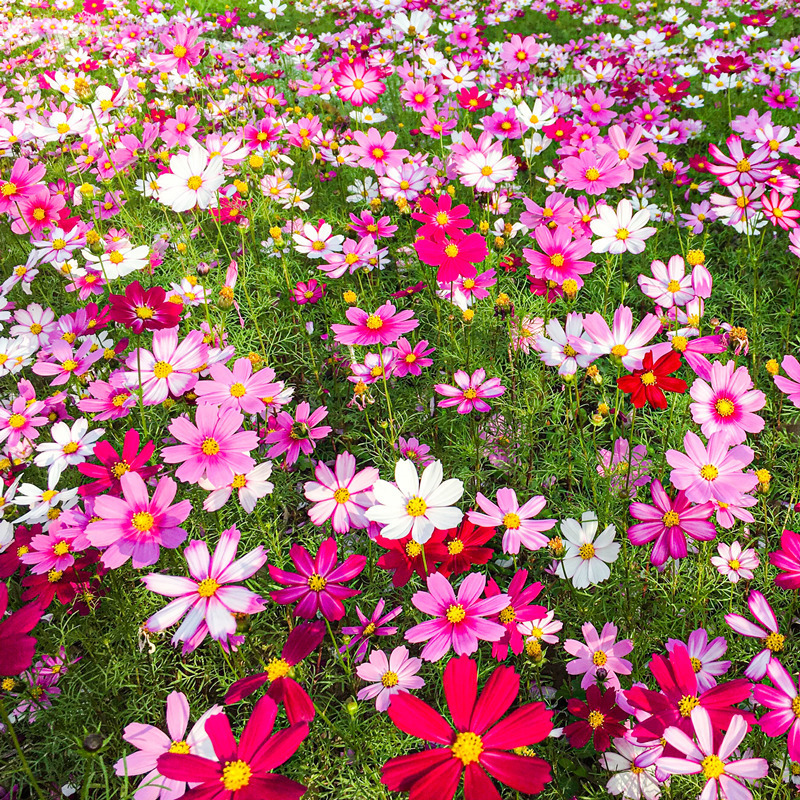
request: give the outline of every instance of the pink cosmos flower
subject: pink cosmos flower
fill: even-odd
[[[564,640],[564,649],[576,658],[566,664],[569,675],[582,675],[581,688],[585,689],[598,682],[597,671],[602,668],[606,675],[604,683],[619,691],[620,687],[619,675],[630,675],[632,670],[632,663],[623,657],[633,650],[633,642],[629,639],[615,642],[618,630],[612,622],[604,624],[602,633],[598,636],[595,626],[587,622],[581,628],[585,643],[571,639]]]
[[[685,454],[670,448],[666,453],[666,460],[673,468],[669,478],[676,488],[685,491],[689,500],[698,503],[705,503],[713,498],[721,502],[726,502],[752,490],[759,483],[755,474],[742,472],[743,468],[749,465],[754,457],[754,451],[746,445],[738,445],[731,448],[722,434],[713,434],[705,447],[697,434],[687,430],[684,439]]]
[[[208,634],[226,649],[241,643],[244,637],[236,636],[237,624],[235,614],[253,615],[266,607],[262,598],[243,586],[225,586],[251,577],[267,562],[267,555],[260,545],[241,558],[234,560],[241,535],[235,526],[222,532],[219,543],[212,557],[205,541],[193,541],[183,550],[192,578],[153,573],[141,578],[147,588],[155,593],[176,599],[150,617],[146,624],[149,631],[160,632],[175,624],[186,614],[185,618],[171,639],[174,646],[183,641],[182,653],[186,655],[198,647]]]
[[[665,491],[660,481],[656,480],[651,481],[650,490],[654,505],[636,502],[631,504],[629,512],[634,518],[642,521],[627,528],[630,542],[636,546],[655,541],[650,560],[656,567],[664,564],[669,557],[677,560],[687,556],[686,535],[697,541],[710,541],[716,536],[716,530],[710,518],[714,512],[714,505],[709,502],[694,506],[683,491],[679,491],[674,501]]]
[[[761,640],[764,646],[762,650],[753,658],[744,672],[745,676],[752,680],[759,680],[763,678],[770,663],[777,660],[775,654],[784,650],[785,635],[780,634],[777,619],[773,610],[762,593],[756,590],[752,590],[748,598],[748,607],[752,615],[763,627],[755,624],[738,614],[726,614],[725,619],[726,623],[736,632],[743,636],[753,637]]]
[[[548,539],[542,532],[551,529],[557,522],[553,519],[536,520],[532,519],[547,505],[544,496],[534,496],[520,507],[515,490],[508,488],[502,488],[497,491],[497,504],[479,492],[475,500],[483,513],[471,510],[467,514],[469,521],[475,525],[489,527],[505,526],[502,543],[503,553],[518,554],[521,544],[530,550],[537,550],[547,545]]]
[[[481,367],[470,375],[461,369],[454,373],[455,386],[444,384],[436,384],[433,389],[439,394],[444,395],[445,399],[438,402],[438,406],[443,408],[447,407],[458,406],[457,411],[461,414],[466,414],[472,411],[485,412],[491,411],[491,407],[485,398],[499,397],[505,393],[506,389],[499,378],[491,378],[486,380],[486,372]]]
[[[506,632],[502,639],[493,643],[492,657],[500,661],[506,660],[510,649],[515,655],[520,655],[524,648],[523,635],[519,629],[520,625],[542,617],[547,614],[547,609],[541,605],[534,605],[533,601],[537,598],[543,589],[543,585],[537,581],[526,587],[528,571],[520,568],[509,581],[507,594],[509,598],[509,605],[498,613],[496,620],[505,627]],[[490,579],[486,588],[486,598],[498,595],[502,592],[494,579]]]
[[[188,700],[183,693],[175,691],[168,695],[166,705],[166,719],[169,736],[155,726],[139,723],[132,723],[125,727],[122,738],[127,742],[137,748],[137,752],[119,759],[113,768],[118,776],[132,776],[146,774],[133,796],[138,800],[167,800],[183,796],[187,788],[187,782],[167,778],[158,771],[157,764],[158,757],[165,753],[188,753],[214,759],[214,752],[205,729],[205,723],[213,715],[218,714],[223,710],[218,706],[212,706],[195,724],[186,736],[190,712]]]
[[[389,345],[395,342],[399,336],[409,332],[417,327],[420,323],[414,318],[414,312],[410,310],[396,312],[396,308],[391,302],[387,302],[371,314],[356,307],[347,308],[346,315],[352,325],[335,324],[330,327],[335,334],[336,342],[347,345],[360,345],[369,346],[377,344]]]
[[[188,483],[197,483],[199,479],[206,478],[216,488],[231,482],[236,474],[246,473],[256,465],[248,453],[258,445],[258,434],[254,431],[241,431],[244,416],[237,411],[229,410],[224,413],[210,405],[199,405],[196,411],[195,425],[185,417],[179,417],[173,420],[168,430],[181,444],[164,448],[161,459],[168,464],[181,463],[175,474],[178,479]]]
[[[400,97],[406,102],[408,108],[414,112],[421,113],[434,109],[438,96],[438,87],[435,83],[420,79],[408,81],[403,87],[400,93]]]
[[[404,149],[393,149],[398,135],[392,131],[387,131],[383,137],[375,127],[370,127],[366,134],[360,131],[354,131],[353,136],[357,144],[350,146],[350,152],[358,158],[358,165],[367,169],[372,169],[378,177],[384,175],[388,166],[399,167],[409,152]]]
[[[573,238],[572,229],[565,225],[559,225],[552,229],[547,225],[538,225],[534,231],[534,237],[542,252],[529,248],[523,250],[524,256],[530,267],[530,274],[534,277],[561,285],[569,279],[583,282],[579,276],[591,273],[595,263],[581,259],[592,250],[591,241],[584,237]]]
[[[619,306],[614,314],[613,322],[610,328],[600,313],[594,312],[584,317],[583,326],[595,343],[594,353],[609,354],[620,359],[624,367],[630,371],[641,368],[643,357],[649,348],[647,344],[660,329],[661,323],[655,315],[647,314],[633,331],[633,317],[631,309],[625,306]]]
[[[444,191],[435,201],[427,196],[421,196],[418,200],[418,210],[411,213],[412,218],[424,223],[417,231],[417,235],[429,239],[439,239],[459,233],[472,227],[474,223],[469,218],[469,207],[463,203],[453,207],[451,196]]]
[[[108,568],[115,569],[131,558],[135,569],[152,565],[158,560],[161,546],[171,549],[178,547],[186,539],[187,533],[180,525],[188,516],[191,510],[190,500],[184,500],[172,505],[177,489],[177,483],[168,477],[160,478],[151,500],[148,495],[147,487],[138,473],[129,472],[122,475],[120,482],[123,494],[121,498],[104,495],[95,499],[95,512],[103,519],[89,523],[85,532],[91,544],[99,548],[105,548],[101,561]]]
[[[645,445],[635,445],[631,454],[629,441],[623,437],[618,437],[614,443],[613,452],[601,447],[598,452],[600,462],[596,468],[599,475],[610,479],[610,488],[613,494],[632,498],[636,496],[637,488],[648,484],[651,480],[650,471],[652,467],[652,461],[646,458],[647,450]]]
[[[564,328],[558,319],[554,318],[549,321],[546,328],[547,336],[540,334],[536,337],[536,348],[541,351],[540,360],[547,365],[558,367],[559,375],[574,375],[578,368],[587,368],[597,356],[594,343],[590,340],[588,332],[584,332],[583,317],[579,312],[571,312],[567,314]]]
[[[576,156],[570,156],[564,159],[561,164],[561,172],[566,184],[575,190],[584,191],[588,194],[593,195],[604,194],[608,189],[618,187],[627,180],[628,170],[620,163],[616,154],[609,152],[599,155],[588,149]],[[602,205],[599,210],[607,207]]]
[[[170,395],[179,397],[194,387],[198,380],[198,371],[208,362],[208,347],[205,343],[202,331],[193,330],[179,343],[178,327],[158,330],[153,333],[152,352],[141,348],[133,349],[126,361],[127,371],[125,376],[129,387],[140,387],[140,377],[144,405],[158,405]]]
[[[405,337],[401,337],[394,348],[395,353],[393,374],[398,377],[404,377],[410,374],[416,376],[422,375],[422,369],[433,364],[433,360],[427,357],[436,349],[428,346],[428,340],[421,340],[412,347],[410,343]]]
[[[45,177],[46,167],[43,163],[30,167],[30,162],[25,158],[17,158],[7,178],[0,178],[0,213],[4,214],[9,212],[15,208],[15,204],[34,195],[41,184],[41,180]]]
[[[355,649],[353,658],[356,663],[360,663],[364,658],[370,646],[372,636],[390,636],[397,633],[398,627],[386,625],[402,613],[403,607],[399,606],[384,614],[385,601],[382,597],[378,602],[370,617],[366,616],[356,604],[356,611],[360,624],[356,626],[345,626],[342,630],[343,635],[349,637],[345,644],[339,649],[341,653]]]
[[[693,335],[691,331],[681,328],[679,332],[670,331],[666,333],[670,340],[652,345],[653,360],[657,360],[671,349],[681,354],[685,359],[688,366],[700,377],[706,380],[710,378],[711,363],[705,358],[705,354],[720,353],[727,351],[727,345],[723,336],[719,335],[705,336],[691,339],[686,337]],[[703,302],[695,300],[694,302]]]
[[[339,62],[332,75],[332,80],[336,84],[338,97],[345,102],[349,102],[356,107],[374,103],[386,89],[386,83],[381,69],[367,66],[363,59],[358,58],[351,61],[345,58]]]
[[[273,591],[270,595],[275,602],[284,605],[298,601],[293,611],[294,616],[313,618],[318,611],[329,621],[339,620],[346,614],[342,600],[360,594],[358,590],[346,588],[343,584],[353,579],[362,572],[366,564],[366,557],[362,555],[351,555],[341,565],[337,565],[337,542],[332,536],[322,542],[313,561],[306,548],[296,544],[290,549],[290,557],[298,572],[294,573],[269,565],[270,576],[272,580],[289,588]]]
[[[788,747],[790,758],[794,761],[800,761],[800,718],[794,710],[800,705],[798,687],[795,681],[783,665],[776,659],[772,659],[767,668],[767,674],[775,688],[763,684],[754,686],[754,701],[771,710],[758,720],[763,733],[770,737],[781,736],[788,731]]]
[[[774,381],[779,390],[788,396],[790,400],[795,406],[800,407],[800,364],[794,356],[786,355],[781,362],[781,366],[788,376],[774,375]]]
[[[248,472],[236,474],[231,482],[220,487],[216,487],[204,479],[200,479],[199,486],[210,493],[203,503],[204,511],[215,511],[223,507],[235,488],[240,505],[248,513],[252,513],[258,500],[272,492],[275,485],[268,480],[272,472],[272,461],[267,461],[256,466]]]
[[[753,549],[743,549],[737,540],[730,545],[719,543],[717,547],[718,555],[711,558],[711,562],[723,576],[727,577],[731,583],[736,583],[741,579],[752,580],[754,576],[754,570],[760,565],[760,559]]]
[[[103,349],[95,348],[95,344],[91,339],[87,339],[81,343],[77,350],[65,340],[59,338],[52,341],[50,354],[48,360],[40,360],[33,364],[34,373],[44,376],[55,376],[50,383],[51,387],[67,383],[71,376],[80,376],[88,372],[94,363],[103,357]]]
[[[168,52],[154,56],[154,60],[159,68],[166,73],[174,70],[180,75],[187,75],[192,71],[192,67],[199,63],[204,49],[204,43],[196,41],[202,31],[198,28],[191,28],[182,23],[176,23],[170,32],[162,33],[159,38]]]
[[[747,434],[760,432],[764,426],[764,420],[755,413],[764,407],[767,399],[762,391],[755,390],[746,365],[737,368],[734,360],[725,363],[713,362],[710,372],[710,384],[699,377],[691,386],[690,393],[695,402],[690,405],[693,421],[701,426],[702,432],[707,438],[715,434],[730,445],[740,444],[745,441]]]
[[[462,277],[475,278],[477,273],[476,264],[485,261],[488,252],[484,236],[476,232],[466,235],[455,229],[447,236],[436,234],[431,238],[420,238],[413,244],[418,256],[423,263],[438,267],[437,280],[444,283],[451,283]]]
[[[666,648],[670,654],[677,647],[685,648],[689,656],[697,681],[697,689],[702,694],[717,685],[716,677],[723,675],[728,671],[731,665],[731,661],[719,660],[726,653],[727,643],[723,637],[717,637],[709,642],[708,634],[703,627],[695,630],[690,634],[686,643],[676,639],[667,639]]]
[[[692,285],[692,275],[686,273],[684,259],[679,255],[670,257],[667,266],[661,260],[654,260],[651,264],[652,278],[645,275],[639,275],[638,282],[642,292],[652,299],[659,306],[666,309],[676,306],[683,306],[696,295]]]
[[[287,467],[295,463],[301,452],[308,455],[315,449],[317,440],[324,438],[331,432],[332,427],[318,424],[328,415],[328,407],[322,406],[310,413],[310,405],[306,402],[301,402],[296,408],[294,418],[287,411],[281,411],[276,418],[277,429],[267,433],[266,442],[273,445],[268,452],[268,458],[273,458],[285,452],[287,453],[285,462]]]
[[[662,735],[669,745],[685,757],[660,757],[656,763],[657,768],[669,774],[702,774],[707,783],[700,796],[705,800],[711,800],[718,797],[722,800],[752,800],[753,795],[745,785],[742,779],[754,779],[766,777],[769,766],[768,760],[761,758],[747,758],[736,761],[730,760],[748,732],[749,727],[744,717],[740,715],[734,716],[721,742],[715,745],[715,729],[708,711],[700,705],[690,712],[696,743],[683,731],[676,727],[668,727]]]
[[[90,396],[77,401],[77,405],[81,412],[95,414],[93,418],[95,422],[117,419],[127,416],[130,411],[137,403],[137,397],[125,386],[124,373],[117,371],[116,376],[120,385],[115,385],[109,382],[98,380],[89,383],[88,390]]]
[[[780,194],[777,190],[772,189],[769,194],[761,196],[761,202],[762,210],[767,219],[775,226],[779,227],[784,230],[792,230],[798,227],[800,216],[800,211],[791,208],[794,198],[792,195],[785,196]]]
[[[219,407],[220,411],[236,410],[246,414],[254,414],[265,411],[265,404],[261,398],[275,394],[276,386],[274,382],[275,372],[270,368],[266,367],[253,374],[253,364],[248,357],[235,360],[232,371],[221,363],[212,364],[209,369],[211,380],[198,381],[193,390],[198,396],[198,405],[207,404]]]
[[[726,154],[715,144],[709,144],[709,155],[716,160],[707,162],[707,170],[716,177],[723,186],[738,184],[743,187],[750,186],[764,182],[770,176],[773,166],[771,152],[768,146],[762,146],[746,156],[743,149],[741,137],[732,135],[727,138],[726,142],[730,155]]]
[[[380,473],[373,467],[368,467],[356,472],[356,458],[345,451],[337,456],[333,472],[322,460],[317,465],[315,472],[316,481],[307,481],[304,486],[305,497],[314,504],[308,511],[309,517],[314,525],[321,526],[330,519],[333,530],[337,533],[344,534],[354,528],[359,529],[368,528],[369,522],[364,515],[366,510],[375,503],[371,490]]]
[[[514,72],[527,73],[537,60],[540,49],[533,36],[527,36],[523,39],[519,34],[513,34],[510,39],[502,44],[500,55],[503,61],[503,65],[508,72]]]
[[[356,696],[358,700],[376,699],[376,711],[382,712],[388,709],[393,695],[399,693],[421,688],[426,682],[416,675],[423,664],[419,658],[410,657],[408,649],[403,645],[394,649],[388,658],[383,650],[373,650],[367,663],[359,665],[356,669],[357,676],[371,685],[361,688]]]
[[[414,606],[424,613],[436,617],[410,628],[404,638],[413,643],[427,641],[420,655],[423,660],[438,661],[452,648],[457,655],[470,655],[476,651],[481,640],[495,642],[502,638],[507,631],[503,625],[485,618],[497,614],[509,605],[509,597],[505,593],[479,600],[486,586],[486,577],[478,573],[471,573],[464,578],[456,595],[449,581],[440,573],[434,573],[427,577],[427,591],[416,592],[411,599]]]
[[[7,442],[7,446],[12,449],[16,448],[22,439],[34,440],[38,438],[39,434],[38,428],[48,423],[48,417],[40,415],[45,408],[45,404],[41,401],[28,402],[26,398],[21,396],[14,399],[10,408],[0,407],[0,443]]]

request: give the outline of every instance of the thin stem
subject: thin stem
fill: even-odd
[[[40,800],[45,800],[45,797],[33,773],[21,747],[6,709],[2,697],[0,697],[0,716],[8,731],[15,749],[22,763],[23,769],[28,776],[32,786],[37,795]]]

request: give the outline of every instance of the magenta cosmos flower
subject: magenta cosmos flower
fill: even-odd
[[[454,377],[455,386],[444,384],[436,384],[433,389],[439,394],[444,395],[445,399],[438,402],[439,407],[448,407],[457,406],[458,413],[466,414],[472,411],[485,412],[491,411],[491,407],[485,398],[494,398],[503,395],[506,390],[499,378],[491,378],[486,381],[486,372],[481,367],[470,375],[462,370],[455,372]]]
[[[754,451],[746,445],[738,445],[730,448],[723,434],[713,434],[705,447],[697,434],[687,430],[684,439],[685,454],[670,448],[666,453],[666,460],[673,468],[669,478],[677,489],[684,490],[690,501],[704,503],[714,499],[722,503],[736,500],[739,495],[751,491],[759,482],[755,474],[742,472],[743,468],[749,465],[754,457]]]
[[[174,624],[186,614],[185,619],[172,638],[173,645],[183,642],[183,654],[191,652],[210,634],[212,638],[220,642],[226,650],[233,642],[237,628],[236,614],[255,614],[265,609],[265,603],[259,596],[242,586],[225,586],[250,578],[268,560],[263,547],[259,546],[240,559],[234,560],[240,539],[240,534],[234,525],[221,534],[219,543],[212,558],[205,541],[193,541],[182,552],[187,561],[192,578],[152,573],[141,579],[150,591],[176,599],[148,619],[146,624],[149,631],[160,632]]]
[[[392,651],[388,658],[382,650],[374,650],[370,655],[368,662],[358,666],[356,670],[358,677],[371,684],[359,690],[357,700],[375,699],[377,711],[382,712],[388,709],[393,696],[399,693],[421,688],[426,682],[416,675],[423,663],[419,658],[410,657],[408,649],[404,646],[399,646]]]
[[[521,545],[531,550],[537,550],[547,545],[548,539],[542,532],[551,529],[557,521],[553,519],[536,520],[532,519],[547,505],[544,496],[535,496],[520,507],[515,491],[509,488],[500,488],[497,493],[497,504],[481,493],[477,494],[476,501],[482,512],[469,511],[467,517],[475,525],[490,527],[505,526],[502,544],[503,552],[517,554]]]
[[[237,411],[230,409],[224,412],[210,405],[197,406],[195,425],[183,416],[173,420],[168,430],[181,444],[163,448],[162,459],[166,464],[181,463],[175,474],[179,480],[190,483],[197,483],[202,477],[215,487],[221,487],[230,483],[235,475],[248,473],[256,464],[248,453],[258,445],[258,434],[254,431],[241,431],[244,416]]]
[[[392,344],[402,335],[416,328],[420,322],[413,318],[414,312],[410,310],[396,312],[396,308],[391,302],[387,302],[371,314],[359,308],[353,307],[347,309],[346,316],[352,325],[333,324],[331,328],[335,334],[335,339],[339,344],[369,346],[377,344],[386,345]]]
[[[762,593],[754,589],[749,595],[747,603],[751,614],[762,626],[757,625],[738,614],[726,614],[725,619],[726,623],[736,632],[743,636],[759,639],[763,645],[763,649],[753,658],[744,672],[745,676],[753,681],[762,679],[767,672],[768,666],[777,659],[776,654],[784,650],[785,636],[780,633],[777,619],[773,610]]]
[[[314,504],[308,511],[309,517],[314,525],[320,526],[330,519],[333,530],[337,533],[344,534],[354,528],[361,529],[369,527],[369,522],[365,516],[365,511],[374,504],[374,499],[370,490],[380,475],[375,467],[368,467],[356,472],[356,457],[346,452],[337,456],[333,471],[320,460],[315,470],[316,481],[305,482],[304,491],[305,497]]]
[[[5,583],[0,583],[0,675],[7,676],[13,676],[17,675],[30,667],[35,653],[36,639],[27,635],[39,622],[44,611],[39,603],[31,603],[26,605],[6,618],[5,614],[8,606],[8,589]]]
[[[306,787],[272,771],[290,758],[308,734],[308,723],[300,722],[273,734],[278,707],[273,699],[265,694],[256,704],[237,744],[233,736],[228,718],[224,713],[213,714],[206,722],[205,729],[213,747],[216,760],[192,754],[169,752],[158,757],[157,766],[160,773],[171,779],[199,784],[183,795],[184,800],[250,800],[256,798],[279,798],[283,800],[296,800],[305,793]]]
[[[591,251],[591,241],[586,237],[573,238],[572,229],[566,225],[558,225],[553,231],[546,225],[538,225],[534,232],[534,237],[542,252],[529,248],[523,250],[524,256],[530,267],[530,274],[534,277],[554,282],[561,287],[567,279],[581,281],[580,276],[591,273],[595,263],[581,259]]]
[[[401,731],[435,745],[413,754],[393,758],[384,765],[382,781],[391,791],[408,791],[415,800],[452,800],[464,775],[464,796],[466,800],[496,800],[500,796],[488,775],[526,796],[540,792],[550,779],[550,766],[538,757],[508,752],[540,742],[547,737],[552,729],[551,714],[541,702],[525,704],[500,720],[519,695],[520,683],[518,674],[511,667],[499,666],[493,671],[480,695],[477,690],[477,664],[466,656],[448,661],[443,677],[444,693],[452,720],[452,725],[427,703],[406,692],[393,696],[388,712],[392,721]]]
[[[275,602],[285,605],[298,601],[293,611],[294,616],[313,618],[318,611],[328,620],[335,621],[344,617],[345,609],[342,600],[360,594],[358,590],[346,588],[343,584],[352,580],[362,572],[366,564],[366,557],[362,555],[351,555],[341,565],[337,565],[337,545],[332,536],[322,542],[313,561],[306,548],[296,544],[290,549],[290,557],[296,569],[296,573],[285,571],[269,565],[270,577],[277,583],[290,587],[270,593]]]
[[[754,701],[771,710],[759,719],[759,724],[765,734],[770,737],[780,736],[788,731],[788,750],[792,761],[800,761],[800,716],[796,713],[800,705],[800,695],[796,682],[782,664],[777,660],[772,660],[767,669],[767,674],[774,687],[761,684],[754,687]]]
[[[412,643],[427,641],[421,653],[422,659],[430,661],[439,661],[451,648],[459,655],[470,655],[477,650],[479,641],[499,641],[506,633],[505,626],[485,618],[499,613],[509,605],[509,598],[506,594],[480,599],[486,585],[486,577],[478,573],[472,573],[466,576],[460,585],[457,597],[449,581],[440,573],[434,573],[427,577],[428,592],[420,591],[414,594],[411,601],[418,610],[437,618],[416,625],[406,632],[405,638]]]
[[[205,730],[205,723],[213,715],[221,713],[222,709],[218,706],[213,706],[197,721],[187,735],[190,711],[188,700],[183,693],[175,691],[167,695],[166,710],[167,734],[155,726],[139,723],[130,723],[124,730],[122,737],[125,741],[137,748],[137,752],[119,759],[114,766],[117,776],[133,776],[146,774],[135,793],[136,800],[167,800],[171,798],[185,796],[186,780],[174,780],[166,777],[157,770],[157,759],[165,753],[182,753],[214,759],[214,752]]]
[[[337,87],[337,95],[343,102],[349,102],[356,107],[374,103],[386,89],[386,84],[384,75],[381,69],[368,66],[363,59],[358,58],[354,60],[342,59],[336,67],[331,77]]]
[[[736,445],[744,442],[748,433],[758,433],[764,428],[764,420],[755,413],[764,407],[766,400],[764,393],[754,388],[747,366],[737,367],[732,359],[726,363],[714,362],[710,368],[709,383],[699,377],[691,386],[690,394],[695,402],[690,405],[693,421],[701,426],[702,432],[707,438],[716,433],[730,445]]]
[[[158,560],[161,546],[171,549],[177,548],[185,540],[187,533],[180,525],[188,516],[191,510],[190,500],[184,500],[172,505],[177,489],[177,483],[169,477],[161,478],[150,500],[144,480],[137,473],[129,472],[121,476],[122,498],[102,495],[96,499],[94,510],[103,519],[89,523],[86,529],[86,535],[93,546],[105,549],[102,559],[104,565],[112,569],[117,568],[131,558],[135,569],[152,565]]]
[[[266,435],[266,442],[273,445],[268,452],[268,458],[274,458],[282,453],[286,452],[285,466],[290,466],[296,462],[301,452],[308,456],[314,449],[318,440],[324,438],[331,432],[332,427],[318,424],[328,415],[327,407],[321,406],[310,413],[310,405],[306,402],[302,402],[296,407],[294,419],[288,412],[282,411],[276,417],[277,428]]]
[[[582,675],[581,688],[585,689],[598,682],[597,671],[602,668],[606,675],[604,682],[619,691],[620,687],[619,675],[630,675],[632,670],[632,663],[624,658],[633,648],[633,643],[629,638],[616,643],[618,628],[610,622],[603,625],[602,633],[598,636],[595,626],[586,622],[581,629],[585,643],[571,639],[564,640],[564,649],[575,658],[567,664],[567,672],[571,675]]]
[[[667,494],[658,479],[652,481],[650,489],[654,505],[637,502],[632,503],[629,509],[631,516],[641,521],[629,527],[627,533],[632,544],[639,546],[655,541],[650,560],[654,565],[659,566],[665,563],[668,558],[681,559],[687,556],[687,547],[686,536],[698,541],[710,541],[716,536],[716,529],[710,519],[714,512],[714,504],[709,502],[694,506],[683,491],[679,491],[674,500]]]
[[[774,578],[776,585],[782,588],[791,590],[800,588],[800,535],[792,531],[784,530],[781,537],[781,549],[770,554],[769,559],[770,563],[782,572]]]

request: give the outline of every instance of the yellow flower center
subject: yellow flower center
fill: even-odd
[[[151,319],[154,315],[154,311],[150,308],[146,306],[140,306],[136,308],[136,316],[141,319]]]
[[[741,566],[740,560],[736,559],[731,559],[728,563],[728,565],[730,569],[735,571],[739,569]]]
[[[767,649],[774,653],[782,651],[784,648],[785,637],[779,633],[775,632],[771,632],[766,638],[764,643]]]
[[[619,228],[616,233],[616,238],[619,240],[624,241],[628,238],[630,234],[628,230],[623,228]]]
[[[273,681],[279,678],[284,677],[290,672],[291,667],[285,659],[274,658],[270,660],[267,666],[267,675],[269,680]]]
[[[389,688],[396,686],[399,682],[399,677],[396,672],[391,671],[387,671],[381,678],[381,682],[384,687]]]
[[[702,670],[703,666],[701,660],[695,657],[691,657],[690,660],[694,673],[698,673]]]
[[[415,517],[419,517],[424,515],[427,509],[427,503],[420,497],[413,497],[408,502],[406,506],[406,511],[409,516]]]
[[[591,543],[586,543],[581,546],[579,550],[579,554],[582,560],[589,560],[595,557],[595,546]]]
[[[514,622],[516,618],[516,612],[513,606],[510,605],[500,611],[499,618],[500,622],[504,624],[508,624]]]
[[[182,45],[176,45],[173,50],[174,57],[179,58],[183,58],[187,53],[187,48]]]
[[[600,667],[604,666],[607,662],[607,656],[604,651],[598,650],[593,653],[592,660],[593,665]]]
[[[792,700],[791,708],[796,717],[800,717],[800,695]]]
[[[629,351],[627,347],[623,344],[618,344],[613,346],[611,350],[611,354],[619,357],[623,357],[627,355]]]
[[[447,547],[449,555],[457,555],[464,551],[464,544],[462,540],[458,539],[454,539],[448,543]]]
[[[13,195],[17,193],[17,186],[10,182],[8,182],[3,184],[2,188],[0,188],[0,192],[3,196],[8,197]]]
[[[340,504],[346,503],[350,498],[350,493],[348,489],[342,487],[338,489],[334,492],[333,497],[336,502]]]
[[[313,573],[308,579],[307,584],[312,591],[319,592],[323,590],[327,584],[327,580],[317,573]]]
[[[207,578],[199,582],[197,591],[200,597],[212,597],[220,587],[220,584],[215,580],[211,578]]]
[[[183,754],[190,754],[191,751],[190,746],[185,740],[176,740],[171,743],[168,752],[172,753]]]
[[[671,341],[672,349],[678,352],[684,352],[688,345],[688,338],[681,336],[674,336]]]
[[[382,318],[376,315],[370,315],[366,321],[366,327],[371,330],[378,330],[382,328],[384,324],[384,322]]]
[[[476,398],[478,393],[474,388],[470,388],[465,390],[463,394],[463,398],[471,400]]]
[[[721,398],[715,402],[715,409],[721,417],[730,417],[735,411],[735,404],[729,399],[725,398]]]
[[[69,372],[73,371],[77,368],[78,364],[74,359],[68,359],[61,365],[64,370]]]
[[[451,747],[453,757],[459,759],[465,767],[479,760],[480,756],[484,749],[481,738],[477,734],[470,732],[462,732],[457,735],[456,740]]]
[[[201,450],[204,455],[211,456],[218,454],[221,448],[218,442],[212,438],[205,438],[201,445]]]
[[[481,175],[484,176],[488,176],[492,174],[493,170],[491,166],[487,165],[481,168]]]
[[[359,90],[363,88],[365,84],[364,85],[364,81],[359,78],[358,78],[353,81],[353,88],[357,90]]]
[[[372,153],[373,157],[377,159],[381,159],[385,155],[385,151],[381,148],[380,147],[377,147],[373,148]]]
[[[502,521],[504,525],[508,528],[513,529],[519,529],[521,522],[519,515],[510,511],[509,513],[505,514]]]
[[[449,257],[453,258],[457,256],[459,252],[459,248],[454,244],[448,244],[444,249],[445,254]]]
[[[246,475],[242,474],[238,474],[234,476],[231,486],[235,489],[239,489],[245,487],[247,483],[247,479]]]
[[[701,765],[704,777],[708,780],[718,779],[725,771],[723,762],[718,756],[714,754],[707,756],[701,761]]]
[[[585,178],[590,181],[596,181],[600,176],[600,172],[596,168],[592,167],[585,171]]]
[[[38,323],[35,323],[30,326],[30,331],[35,335],[37,335],[41,333],[43,329],[42,325]]]
[[[422,552],[422,548],[420,544],[413,540],[409,540],[405,545],[405,549],[406,555],[410,558],[415,558],[419,556]]]
[[[48,582],[53,583],[60,581],[63,575],[63,571],[55,570],[50,570],[48,573]]]
[[[59,541],[53,548],[53,554],[57,556],[61,556],[67,554],[70,550],[70,546],[68,542],[64,541]]]
[[[75,453],[79,448],[78,443],[73,442],[69,442],[62,447],[62,452],[67,455]]]
[[[704,480],[708,481],[712,481],[716,479],[719,475],[719,471],[717,467],[711,464],[707,464],[702,466],[700,471],[700,475]]]
[[[604,723],[605,715],[597,710],[592,710],[588,716],[587,721],[591,728],[594,729],[601,727]]]
[[[111,473],[115,478],[120,479],[122,475],[129,471],[130,465],[125,461],[119,461],[114,464],[111,469]]]
[[[155,363],[153,370],[154,376],[158,379],[163,379],[169,376],[173,371],[173,367],[168,363],[163,361]]]
[[[27,421],[25,417],[20,414],[13,414],[9,417],[8,424],[11,428],[18,429],[24,427]]]
[[[736,168],[738,172],[743,173],[748,172],[752,169],[750,163],[747,158],[743,158],[737,163]]]
[[[187,187],[193,191],[197,191],[202,185],[203,180],[201,176],[194,175],[190,177],[187,182]]]
[[[123,254],[118,251],[112,251],[109,257],[110,261],[114,264],[118,264],[122,262],[124,258]]]
[[[225,763],[221,780],[226,791],[237,791],[249,785],[252,775],[252,771],[247,762],[240,760],[231,762],[229,761]]]
[[[550,262],[553,267],[560,268],[564,266],[565,260],[563,254],[557,253],[550,256]]]
[[[56,490],[47,490],[42,493],[42,501],[46,503],[53,499],[56,496],[57,492]]]
[[[655,375],[652,371],[648,371],[641,376],[641,381],[643,385],[647,386],[651,386],[657,384],[657,379]]]
[[[667,527],[677,527],[680,523],[680,518],[678,514],[674,511],[670,510],[663,515],[662,520],[663,524]]]
[[[455,604],[449,606],[446,613],[446,618],[450,623],[455,624],[462,622],[466,616],[466,612],[461,604]]]
[[[577,351],[570,345],[568,344],[564,346],[563,351],[564,355],[571,358],[577,356]]]
[[[678,707],[679,712],[682,717],[689,717],[693,709],[699,705],[699,700],[696,696],[684,695],[679,702]]]
[[[668,283],[667,290],[673,294],[679,292],[681,288],[680,282],[673,279]]]
[[[137,530],[142,533],[150,531],[154,524],[154,516],[148,512],[138,512],[133,515],[131,522],[132,526]]]
[[[44,220],[46,215],[45,211],[41,208],[36,208],[33,213],[33,217],[38,221]]]

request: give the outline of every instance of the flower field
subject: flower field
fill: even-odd
[[[0,492],[0,800],[349,800],[690,799],[783,800],[800,796],[800,208],[800,6],[791,0],[606,3],[535,0],[275,0],[234,8],[203,0],[186,7],[156,0],[4,0],[0,9]]]

